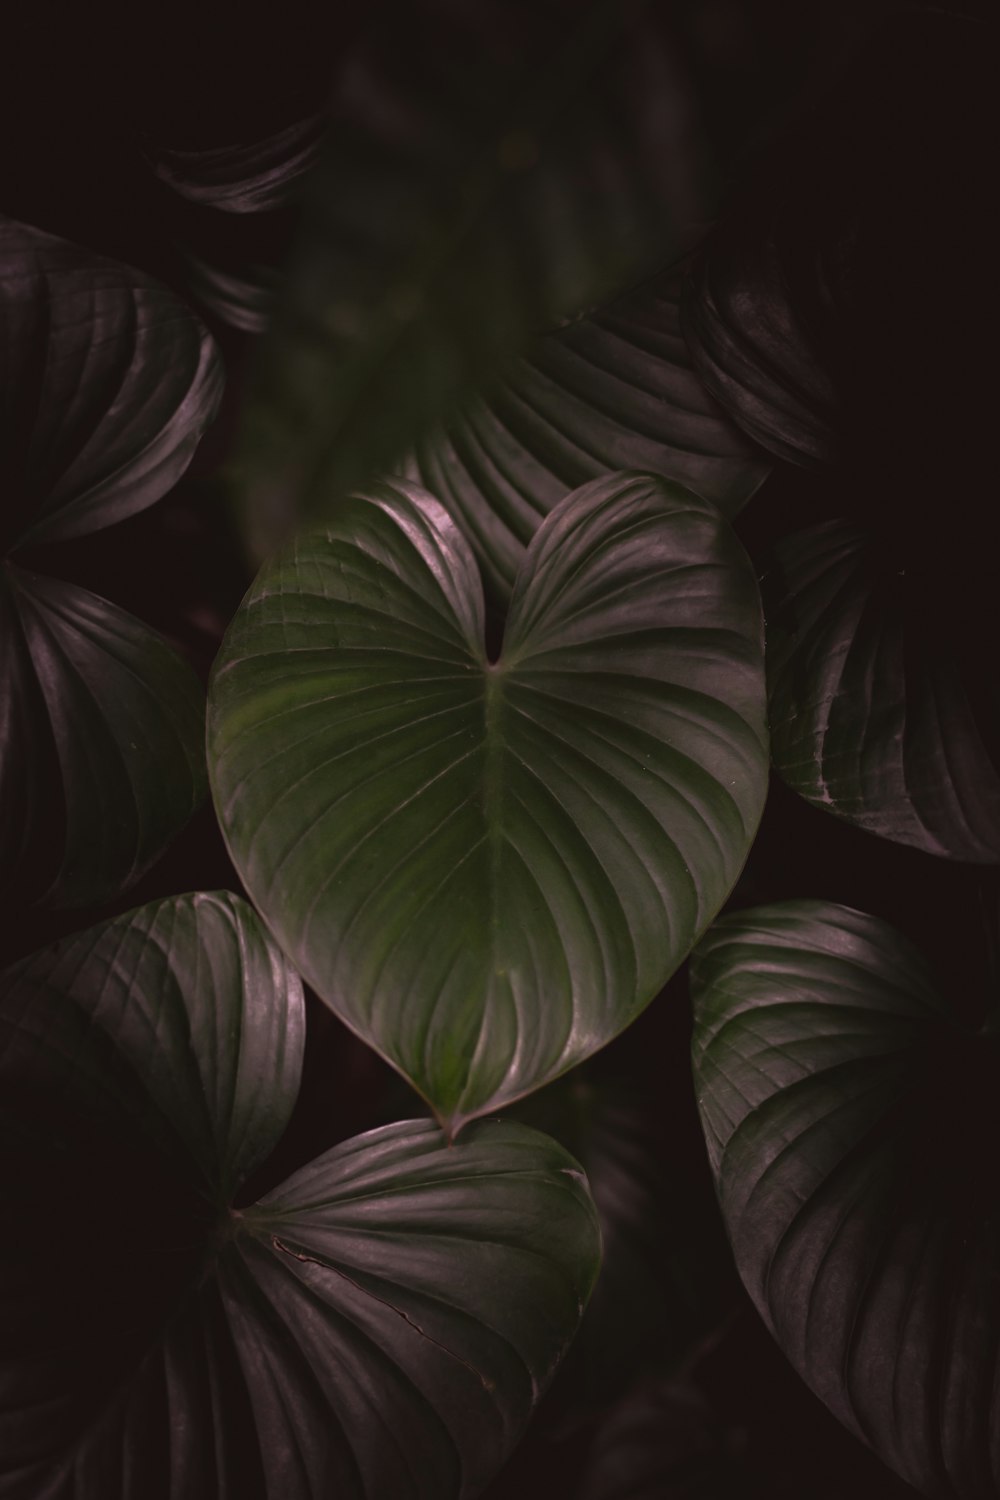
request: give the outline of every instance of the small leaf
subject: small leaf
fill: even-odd
[[[691,962],[696,1019],[693,1055],[702,1120],[724,1215],[741,1276],[762,1315],[796,1369],[836,1416],[906,1480],[928,1496],[985,1500],[1000,1484],[1000,1432],[995,1401],[1000,1369],[1000,1206],[993,1165],[1000,1063],[995,1036],[973,1034],[943,1005],[921,956],[886,923],[831,903],[798,901],[733,913],[714,926]]]
[[[679,273],[669,270],[608,307],[539,340],[482,394],[471,397],[446,427],[437,427],[419,442],[405,472],[441,498],[472,544],[491,595],[506,603],[525,549],[539,524],[568,490],[615,470],[632,469],[662,474],[716,504],[728,516],[734,516],[762,482],[770,467],[763,454],[754,450],[707,394],[693,370],[680,333],[678,314]]]
[[[271,340],[258,365],[256,398],[245,431],[247,484],[262,499],[329,506],[345,490],[393,467],[426,427],[446,413],[481,376],[547,328],[616,293],[678,252],[684,227],[709,215],[708,153],[669,16],[655,4],[620,5],[609,0],[559,0],[544,7],[518,0],[424,0],[419,6],[393,4],[344,68],[333,97],[329,138],[306,199],[301,239],[275,308]]]
[[[180,478],[221,398],[222,370],[217,351],[205,329],[173,295],[144,275],[25,225],[0,218],[0,469],[11,504],[3,527],[8,547],[45,544],[101,529],[154,503]]]
[[[422,1092],[451,1130],[563,1073],[627,1026],[656,993],[725,900],[746,857],[764,803],[767,759],[759,598],[747,558],[715,508],[662,479],[624,474],[584,486],[555,509],[535,535],[515,586],[502,654],[495,664],[484,655],[482,590],[471,551],[441,505],[412,485],[387,483],[351,500],[327,528],[308,533],[262,570],[224,640],[210,687],[209,756],[216,807],[240,876],[294,962],[318,993]]]
[[[5,1166],[4,1300],[0,1307],[0,1368],[6,1400],[0,1418],[0,1486],[14,1500],[285,1500],[471,1500],[506,1458],[575,1329],[597,1272],[600,1237],[581,1171],[561,1147],[525,1127],[487,1121],[454,1147],[427,1121],[392,1125],[328,1151],[251,1207],[232,1208],[232,1192],[275,1146],[296,1100],[305,1018],[300,984],[247,905],[228,893],[190,895],[152,904],[24,960],[0,978],[0,1134]]]
[[[253,214],[284,209],[317,158],[327,125],[325,114],[314,114],[286,125],[262,138],[199,149],[172,149],[165,146],[151,147],[146,154],[157,177],[181,196],[197,204],[233,214]]]
[[[767,582],[769,635],[768,658],[773,762],[785,781],[809,802],[875,834],[944,857],[982,863],[1000,863],[1000,748],[994,727],[1000,720],[1000,705],[994,675],[979,662],[979,647],[995,633],[995,605],[963,580],[949,592],[946,576],[900,567],[886,548],[848,522],[834,521],[808,529],[779,543]]]
[[[9,807],[11,822],[5,825],[4,880],[23,900],[25,869],[29,865],[48,903],[69,906],[108,899],[140,878],[201,803],[207,791],[203,749],[204,693],[192,670],[158,636],[121,609],[74,585],[29,573],[8,563],[0,565],[0,619],[9,648],[3,658],[10,694],[7,712],[0,721],[0,803]]]

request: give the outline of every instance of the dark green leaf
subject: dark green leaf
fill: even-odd
[[[598,1268],[598,1230],[582,1172],[560,1146],[521,1126],[482,1122],[454,1147],[427,1121],[393,1125],[330,1150],[252,1206],[232,1207],[232,1191],[273,1148],[292,1110],[299,1079],[305,1023],[300,984],[245,903],[223,893],[180,897],[148,906],[22,961],[0,979],[0,1119],[6,1220],[2,1244],[0,1486],[14,1500],[286,1500],[451,1500],[474,1496],[506,1457],[575,1329]]]
[[[684,227],[708,218],[706,151],[667,10],[649,2],[623,6],[615,0],[557,0],[544,6],[521,0],[425,0],[420,5],[392,4],[343,72],[332,100],[330,136],[306,200],[302,237],[276,308],[271,340],[259,364],[256,403],[246,427],[247,484],[256,493],[330,505],[341,491],[392,467],[430,422],[440,418],[501,356],[515,352],[542,331],[615,293],[678,252]]]
[[[1000,1065],[996,1036],[969,1032],[939,1000],[925,963],[903,938],[881,921],[829,903],[798,901],[734,913],[715,925],[691,962],[696,1016],[693,1055],[702,1118],[722,1207],[742,1279],[790,1361],[836,1416],[903,1477],[928,1496],[986,1500],[1000,1485],[1000,1426],[995,1399],[1000,1383],[1000,1203],[995,1174]]]
[[[1000,863],[1000,701],[994,672],[980,661],[980,649],[996,630],[995,602],[982,599],[984,620],[970,613],[970,593],[977,603],[975,584],[961,580],[955,598],[942,575],[900,568],[889,552],[848,522],[831,522],[800,533],[779,544],[768,583],[768,663],[773,760],[786,783],[812,803],[878,835],[943,857],[984,863]]]
[[[8,565],[0,564],[0,636],[6,644],[0,662],[6,712],[0,720],[0,804],[4,809],[3,882],[22,900],[27,870],[49,903],[70,906],[103,900],[132,885],[145,872],[204,799],[207,789],[203,750],[204,692],[192,670],[155,634],[129,614],[86,590]]]
[[[351,499],[326,529],[308,533],[262,570],[226,636],[210,687],[210,765],[217,808],[240,876],[294,962],[322,998],[422,1091],[449,1129],[536,1088],[594,1052],[635,1018],[682,960],[734,884],[756,829],[765,794],[766,758],[759,598],[747,558],[715,508],[668,481],[627,474],[594,482],[566,498],[536,533],[515,586],[502,654],[490,664],[483,648],[483,591],[469,547],[441,505],[402,480]]]
[[[474,547],[489,593],[506,602],[523,554],[541,520],[570,489],[615,470],[632,469],[662,474],[714,502],[727,516],[735,515],[763,481],[769,467],[707,395],[692,367],[680,334],[678,315],[679,273],[668,271],[599,312],[542,338],[483,394],[470,398],[447,427],[436,428],[418,444],[406,472],[441,498]]]
[[[144,275],[25,225],[0,218],[0,471],[7,498],[3,532],[8,547],[51,542],[95,531],[147,507],[163,496],[182,474],[221,397],[222,371],[217,352],[205,329],[173,295]]]

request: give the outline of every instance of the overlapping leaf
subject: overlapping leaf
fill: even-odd
[[[790,786],[812,803],[878,835],[945,857],[985,863],[1000,862],[1000,699],[994,674],[983,668],[982,650],[997,622],[995,603],[972,587],[947,591],[943,575],[900,568],[886,548],[848,522],[830,522],[797,534],[778,545],[768,583],[768,662],[773,763]]]
[[[599,1234],[581,1171],[555,1143],[521,1126],[484,1122],[453,1147],[426,1121],[392,1125],[329,1151],[252,1206],[233,1207],[233,1193],[274,1147],[290,1115],[299,1081],[305,1023],[300,984],[247,905],[225,892],[157,902],[22,961],[0,978],[0,1122],[5,1163],[0,1434],[0,1485],[14,1500],[326,1500],[442,1500],[475,1495],[507,1454],[575,1328],[596,1272]]]
[[[447,426],[435,429],[418,443],[405,472],[441,498],[472,544],[490,593],[506,601],[528,542],[543,519],[569,489],[616,470],[633,469],[662,474],[715,503],[727,516],[735,515],[764,479],[769,467],[762,453],[752,448],[707,394],[691,365],[678,325],[679,273],[669,270],[602,310],[542,338],[483,393],[470,398]]]
[[[160,499],[184,471],[222,393],[222,366],[208,333],[174,296],[147,276],[25,225],[0,219],[0,469],[5,494],[4,549],[51,542],[92,532],[133,514]]]
[[[86,590],[39,576],[30,566],[31,548],[99,530],[156,502],[184,471],[221,394],[221,365],[205,329],[170,294],[144,276],[29,227],[4,220],[0,225],[0,469],[7,498],[3,542],[11,560],[0,563],[3,705],[0,714],[0,805],[4,813],[0,866],[3,886],[20,900],[42,897],[61,904],[100,901],[131,884],[155,859],[204,797],[206,787],[201,739],[202,693],[193,673],[145,626]]]
[[[730,891],[750,846],[765,796],[766,760],[759,599],[747,558],[715,508],[667,481],[627,474],[594,482],[564,499],[537,532],[516,583],[500,659],[491,664],[483,648],[483,591],[471,552],[446,512],[429,495],[400,481],[351,500],[328,528],[308,533],[262,570],[227,634],[210,686],[209,759],[217,810],[246,887],[300,971],[345,1020],[416,1084],[449,1128],[540,1086],[600,1047],[634,1018],[677,966]]]
[[[263,494],[330,505],[340,491],[391,468],[428,424],[442,416],[496,362],[563,318],[612,295],[678,252],[683,228],[710,215],[706,149],[668,12],[655,4],[621,5],[610,0],[426,0],[383,8],[379,26],[343,70],[331,105],[331,131],[306,202],[302,236],[276,307],[271,343],[259,363],[257,400],[247,427],[247,483]]]
[[[715,926],[696,952],[691,971],[696,1013],[693,1055],[702,1118],[723,1211],[743,1281],[791,1362],[838,1417],[923,1494],[955,1500],[987,1500],[1000,1484],[1000,1278],[1000,1203],[994,1167],[1000,1061],[995,1034],[973,1034],[939,1001],[927,967],[907,942],[884,923],[839,905],[800,901],[734,913]]]

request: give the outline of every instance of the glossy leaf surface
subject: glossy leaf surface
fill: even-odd
[[[23,960],[0,979],[0,1120],[5,1166],[5,1207],[0,1476],[15,1500],[326,1500],[453,1500],[476,1494],[507,1454],[575,1329],[596,1273],[600,1247],[594,1211],[576,1162],[552,1141],[521,1126],[486,1121],[454,1147],[427,1121],[391,1125],[330,1150],[252,1205],[232,1208],[232,1193],[274,1148],[294,1106],[302,1057],[304,1017],[300,984],[245,902],[223,893],[180,897],[148,906]]]
[[[25,881],[28,870],[52,903],[71,906],[100,900],[132,885],[151,865],[204,799],[207,789],[203,750],[204,692],[193,671],[160,638],[131,615],[86,590],[8,565],[0,567],[0,618],[5,646],[0,664],[4,695],[0,734],[3,751],[0,803],[4,810],[3,884]],[[61,797],[61,819],[50,802]]]
[[[447,426],[436,429],[418,444],[405,472],[441,498],[472,544],[491,595],[506,601],[528,542],[543,519],[568,490],[616,470],[633,469],[664,475],[714,503],[728,516],[734,516],[759,486],[770,467],[762,452],[752,448],[706,392],[692,367],[678,325],[679,274],[668,271],[604,309],[542,338],[483,394],[470,398]]]
[[[181,476],[221,396],[221,364],[208,334],[189,311],[147,277],[30,227],[0,220],[0,472],[6,497],[3,537],[9,560],[0,560],[0,809],[3,813],[0,865],[4,890],[19,902],[41,899],[61,906],[103,901],[130,885],[152,864],[204,798],[203,695],[194,674],[153,632],[114,605],[75,585],[39,576],[30,564],[35,545],[61,542],[103,528],[152,504]]]
[[[207,331],[177,299],[147,276],[26,225],[0,219],[0,472],[5,495],[4,548],[61,540],[101,529],[159,500],[184,472],[222,394],[222,365]]]
[[[748,560],[719,512],[687,491],[647,476],[616,475],[567,496],[537,532],[516,583],[500,659],[489,663],[483,643],[483,595],[473,556],[454,524],[431,496],[401,481],[352,499],[328,528],[308,533],[262,570],[224,640],[210,687],[209,758],[217,811],[246,887],[303,975],[348,1024],[414,1082],[449,1128],[540,1086],[592,1053],[628,1024],[663,984],[723,902],[747,854],[763,804],[767,771],[759,599]]]
[[[996,1036],[968,1031],[938,998],[927,966],[907,942],[883,922],[831,903],[799,901],[733,913],[714,926],[691,962],[696,1018],[693,1054],[702,1119],[722,1207],[741,1276],[764,1318],[794,1366],[835,1415],[909,1482],[928,1496],[987,1500],[1000,1482],[1000,1414],[997,1403],[1000,1332],[1000,1203],[993,1166],[1000,1067]]]
[[[982,863],[1000,862],[1000,693],[983,651],[997,627],[996,602],[963,578],[949,588],[945,574],[900,568],[886,548],[848,522],[832,522],[796,534],[779,544],[767,582],[768,660],[773,762],[787,783],[810,802],[875,834],[940,856]]]
[[[503,357],[565,318],[616,293],[678,252],[684,227],[709,216],[707,152],[668,11],[652,3],[622,6],[609,0],[558,0],[542,6],[523,0],[427,0],[383,8],[379,26],[344,69],[331,102],[331,131],[305,205],[301,239],[275,310],[271,341],[259,362],[256,405],[246,426],[247,483],[262,496],[329,507],[342,491],[392,468],[427,425],[440,417]]]

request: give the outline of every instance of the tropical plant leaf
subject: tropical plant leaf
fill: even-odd
[[[424,428],[440,417],[494,364],[564,318],[610,297],[678,252],[684,226],[710,218],[708,156],[669,15],[653,3],[622,6],[614,0],[557,0],[543,7],[518,0],[422,0],[422,4],[392,4],[342,72],[331,106],[331,133],[306,197],[301,238],[277,302],[270,342],[259,360],[256,397],[245,430],[246,481],[252,493],[327,506],[344,490],[393,467]]]
[[[256,214],[285,208],[318,156],[327,124],[326,115],[320,113],[296,120],[263,137],[198,149],[176,149],[158,145],[147,148],[147,157],[156,176],[180,196],[196,204],[233,214]]]
[[[990,65],[984,25],[939,6],[893,7],[853,50],[828,87],[790,119],[702,248],[682,303],[682,322],[695,367],[711,394],[746,432],[777,457],[810,467],[845,466],[854,477],[875,479],[862,496],[857,515],[891,510],[904,527],[919,519],[918,487],[932,508],[944,484],[961,494],[968,481],[978,494],[993,465],[987,401],[977,359],[982,333],[981,286],[990,266],[982,183],[988,172]],[[950,285],[949,316],[930,320],[923,336],[914,338],[914,314],[934,286]],[[956,242],[966,249],[965,277],[953,277]]]
[[[778,544],[766,584],[772,760],[786,782],[810,802],[880,836],[944,857],[975,862],[1000,863],[1000,698],[993,673],[983,670],[978,647],[996,634],[996,605],[961,585],[959,599],[946,591],[944,578],[901,567],[883,545],[848,522],[832,521],[798,533]]]
[[[724,901],[747,854],[764,803],[766,772],[759,596],[746,556],[714,507],[665,480],[625,474],[584,486],[555,509],[536,534],[516,583],[500,659],[492,664],[484,652],[482,588],[469,547],[441,505],[401,480],[353,498],[327,528],[307,533],[261,571],[224,640],[210,686],[210,773],[219,817],[246,887],[304,977],[347,1023],[414,1083],[451,1130],[563,1073],[623,1029],[652,998]]]
[[[192,249],[186,243],[180,250],[187,276],[186,286],[192,297],[201,306],[228,326],[246,334],[260,335],[268,328],[278,274],[273,267],[258,261],[247,260],[236,266],[218,263]]]
[[[909,943],[885,923],[833,903],[798,901],[733,913],[715,925],[691,961],[695,1006],[694,1065],[702,1120],[724,1215],[741,1276],[762,1315],[794,1366],[835,1415],[907,1481],[929,1496],[985,1500],[1000,1484],[1000,1415],[997,1404],[1000,1333],[1000,1206],[993,1167],[1000,1061],[995,1034],[973,1034],[939,999],[928,968]]]
[[[639,1371],[654,1366],[660,1371],[679,1367],[696,1342],[719,1323],[719,1286],[729,1291],[729,1252],[711,1193],[694,1190],[680,1151],[672,1153],[663,1128],[663,1101],[641,1086],[633,1075],[613,1072],[607,1077],[594,1077],[594,1066],[587,1064],[514,1107],[514,1117],[559,1141],[584,1167],[601,1224],[603,1251],[601,1276],[559,1383],[562,1399],[590,1412],[605,1410],[634,1382]]]
[[[299,1082],[304,1034],[302,987],[247,905],[228,893],[190,895],[152,904],[23,960],[0,980],[0,1106],[5,1166],[4,1299],[0,1307],[4,1403],[0,1418],[0,1483],[14,1500],[319,1500],[441,1500],[474,1495],[508,1454],[578,1322],[598,1266],[599,1235],[583,1174],[561,1147],[525,1127],[487,1121],[454,1147],[427,1121],[389,1126],[330,1150],[252,1205],[233,1206],[233,1192],[272,1151],[291,1113]]]
[[[606,308],[540,339],[482,394],[471,397],[447,425],[437,427],[418,443],[405,473],[441,498],[472,544],[489,592],[506,603],[525,549],[542,519],[570,489],[616,470],[631,469],[661,474],[713,502],[728,516],[734,516],[760,485],[770,468],[766,458],[751,447],[707,393],[692,368],[679,328],[679,272],[668,270]]]
[[[71,905],[108,899],[136,880],[161,853],[205,796],[202,691],[193,674],[150,630],[108,602],[72,584],[43,578],[30,566],[31,548],[101,529],[154,503],[181,475],[221,396],[221,364],[207,333],[187,309],[146,277],[32,228],[2,219],[0,226],[0,469],[10,502],[3,529],[5,560],[0,560],[0,619],[4,648],[0,662],[0,808],[4,812],[0,867],[7,898]]]
[[[5,808],[4,884],[16,892],[30,870],[51,903],[67,906],[96,902],[132,885],[149,867],[201,803],[208,791],[203,752],[204,692],[192,669],[159,638],[131,615],[86,590],[8,565],[0,568],[0,619],[5,643],[0,676],[6,682],[5,710],[0,721],[3,773],[0,779],[0,804]]]
[[[8,505],[3,528],[4,550],[61,540],[101,529],[160,500],[183,472],[221,397],[223,375],[218,354],[206,330],[174,296],[145,275],[25,225],[0,218],[0,463]]]

